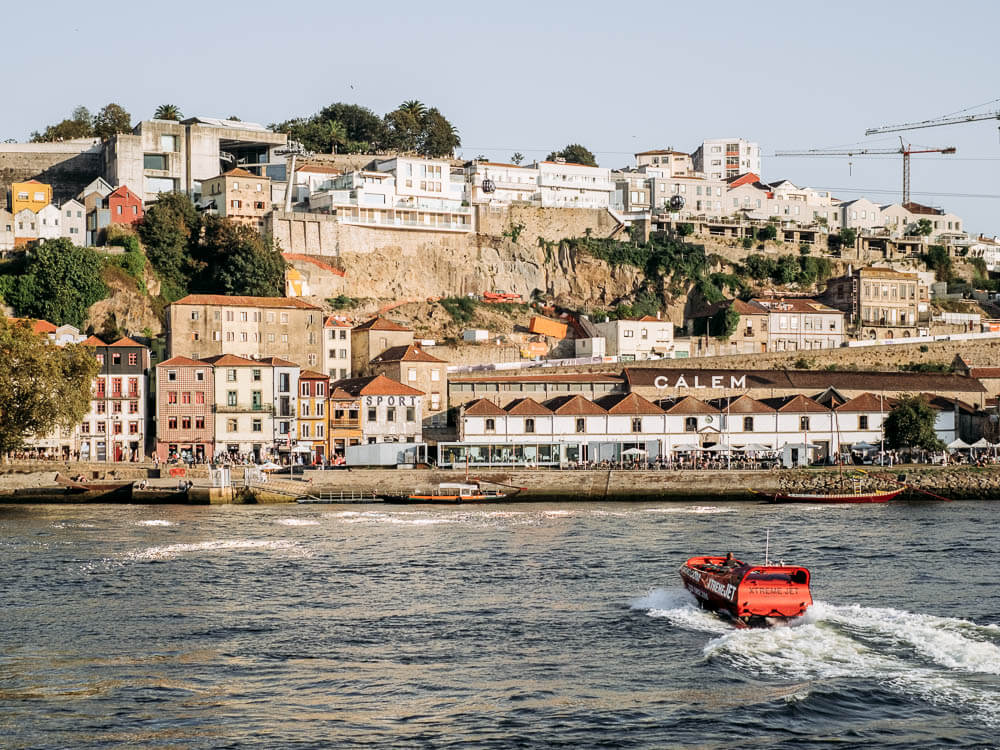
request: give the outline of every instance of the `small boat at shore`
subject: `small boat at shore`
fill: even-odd
[[[750,565],[734,558],[706,556],[688,558],[679,571],[685,588],[694,594],[702,608],[719,614],[729,619],[739,628],[767,627],[790,622],[805,614],[812,601],[809,585],[810,573],[805,567],[766,564],[759,566]]]
[[[390,495],[382,495],[384,501],[390,503],[417,504],[450,504],[485,503],[501,501],[508,497],[508,493],[500,491],[486,490],[482,489],[479,483],[441,483],[436,490],[425,492],[416,491],[410,494]]]
[[[134,481],[91,482],[75,480],[58,475],[56,479],[57,484],[66,488],[67,501],[76,502],[132,502]]]

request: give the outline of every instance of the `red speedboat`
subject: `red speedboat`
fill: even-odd
[[[788,622],[804,615],[812,600],[809,587],[810,573],[806,568],[780,565],[753,566],[739,560],[722,557],[703,556],[689,558],[679,571],[685,587],[696,596],[701,607],[728,617],[739,627],[764,627]]]

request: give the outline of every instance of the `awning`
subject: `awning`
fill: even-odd
[[[701,451],[702,449],[699,445],[693,444],[681,444],[671,448],[675,452],[688,452]]]
[[[958,450],[967,449],[971,447],[969,444],[959,438],[953,441],[946,446],[950,450]]]
[[[974,443],[970,445],[971,448],[975,448],[979,449],[984,448],[990,448],[994,445],[988,441],[984,438],[981,438]]]

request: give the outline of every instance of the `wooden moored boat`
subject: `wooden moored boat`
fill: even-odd
[[[758,493],[767,497],[770,503],[779,503],[847,504],[854,503],[887,503],[907,490],[906,486],[894,489],[878,491],[837,493]]]
[[[400,495],[383,495],[383,499],[387,502],[394,503],[421,504],[452,504],[497,502],[505,499],[509,493],[482,489],[479,483],[441,483],[435,491],[423,492],[416,491],[410,494]]]
[[[56,479],[57,484],[65,488],[66,502],[132,502],[134,481],[100,482],[87,482],[71,479],[58,475]]]

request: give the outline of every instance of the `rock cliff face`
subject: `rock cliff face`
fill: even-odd
[[[164,330],[159,317],[153,306],[152,298],[160,295],[160,283],[147,264],[144,275],[144,281],[148,294],[144,294],[138,289],[135,280],[124,274],[106,275],[105,281],[110,291],[109,296],[91,306],[84,327],[100,332],[110,317],[120,329],[129,333],[141,335],[148,329],[155,336]]]

